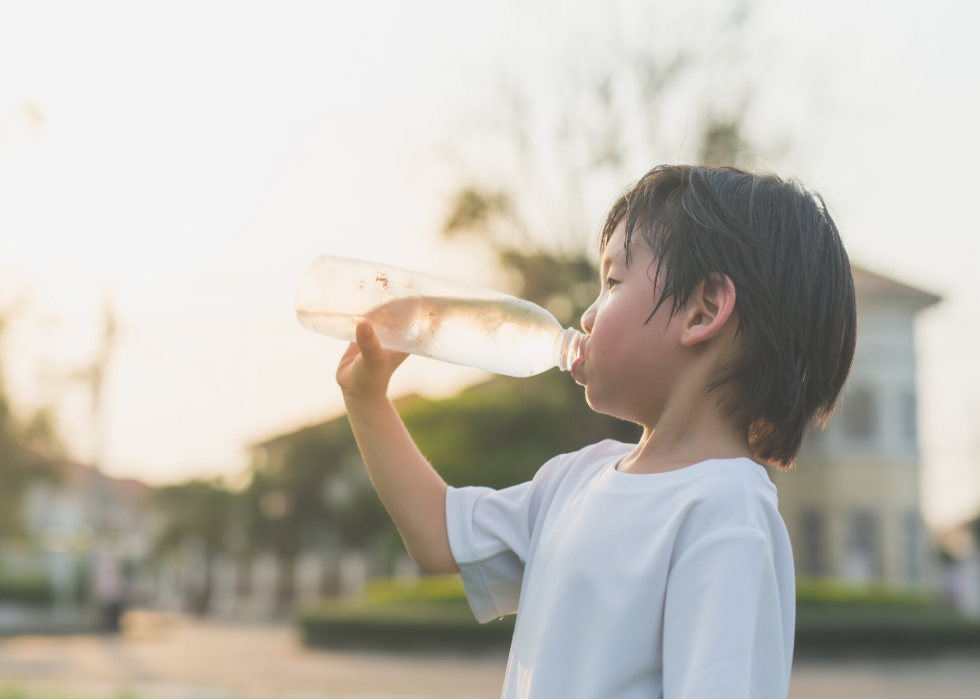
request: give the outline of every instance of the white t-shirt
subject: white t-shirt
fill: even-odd
[[[635,446],[610,440],[549,460],[530,482],[497,491],[485,487],[449,488],[445,502],[449,539],[474,615],[482,623],[517,611],[517,618],[503,692],[504,698],[617,699],[784,699],[788,692],[795,629],[795,586],[792,553],[785,525],[778,511],[776,490],[764,467],[746,458],[710,460],[667,473],[636,475],[616,471],[616,465]]]

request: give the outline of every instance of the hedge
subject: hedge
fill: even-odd
[[[0,577],[0,602],[8,602],[42,606],[51,604],[54,598],[53,591],[48,581],[40,578],[26,578]]]
[[[835,604],[797,601],[796,648],[799,654],[830,655],[861,652],[911,653],[920,654],[956,649],[980,649],[980,624],[964,619],[951,609],[937,605],[890,605],[849,602]]]
[[[365,647],[404,650],[507,648],[513,635],[515,616],[511,615],[481,626],[474,620],[458,576],[424,576],[416,582],[394,579],[371,580],[361,598],[326,602],[300,612],[298,620],[306,645],[336,648]],[[797,656],[855,654],[924,654],[953,649],[980,649],[980,623],[967,621],[948,608],[935,604],[919,592],[879,588],[858,588],[831,581],[802,581],[798,586],[797,615],[795,646]]]
[[[321,606],[314,614],[303,615],[300,622],[304,641],[307,645],[336,648],[379,648],[395,650],[430,650],[436,648],[470,650],[507,647],[513,635],[515,617],[512,615],[485,625],[478,624],[467,605],[461,606],[448,603],[400,602],[367,607],[338,605]]]
[[[512,637],[515,619],[513,615],[482,625],[476,621],[468,604],[460,577],[454,576],[424,576],[416,580],[392,578],[369,580],[362,598],[352,600],[334,600],[303,610],[298,617],[305,644],[324,647],[367,647],[403,650],[416,649],[427,650],[435,648],[474,650],[508,646]]]

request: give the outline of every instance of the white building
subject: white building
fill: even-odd
[[[791,535],[798,576],[835,577],[855,582],[879,582],[892,585],[936,589],[938,573],[921,513],[914,323],[917,312],[940,301],[938,297],[859,268],[853,268],[858,301],[858,338],[852,371],[839,408],[823,432],[815,431],[805,439],[796,468],[786,472],[769,471],[779,491],[780,509]]]
[[[54,481],[38,481],[27,490],[23,507],[24,526],[29,536],[39,548],[18,555],[22,566],[33,560],[45,570],[58,599],[75,604],[86,602],[79,596],[87,590],[89,595],[95,594],[98,581],[96,572],[107,568],[109,563],[119,569],[130,563],[141,563],[147,558],[154,535],[154,521],[146,505],[152,489],[139,481],[109,477],[92,467],[72,462],[61,464],[61,477]],[[0,563],[17,566],[17,562],[5,558]]]

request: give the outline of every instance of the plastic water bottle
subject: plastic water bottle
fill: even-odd
[[[314,260],[303,276],[296,295],[296,316],[305,328],[339,339],[354,341],[356,326],[363,321],[371,322],[383,347],[516,377],[526,377],[541,373],[555,366],[567,372],[579,354],[583,334],[572,328],[564,329],[551,313],[536,304],[497,292],[412,271],[368,261],[325,255]]]

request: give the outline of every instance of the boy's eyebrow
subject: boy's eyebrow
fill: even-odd
[[[600,266],[600,270],[601,274],[604,274],[608,268],[612,264],[615,259],[615,256],[610,255],[607,253],[605,253],[601,261]]]

